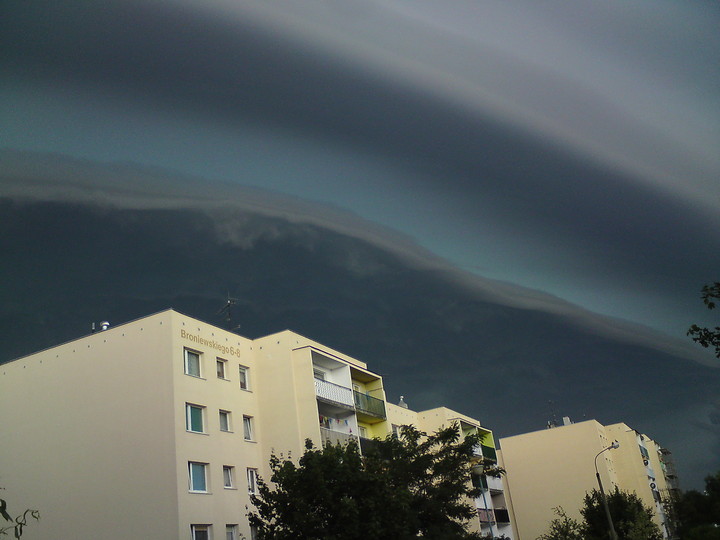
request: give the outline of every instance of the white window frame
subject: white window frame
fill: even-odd
[[[186,403],[186,431],[192,433],[206,433],[206,426],[205,407],[200,405],[190,403]],[[199,431],[192,429],[192,421],[191,410],[194,409],[200,409],[201,426],[201,430]]]
[[[326,381],[326,372],[318,368],[313,368],[313,374],[314,378],[322,381]]]
[[[258,472],[256,468],[247,468],[247,476],[248,490],[248,494],[253,495],[257,495],[257,488]]]
[[[231,411],[224,410],[220,409],[218,417],[219,421],[220,431],[227,432],[232,432],[232,428]],[[222,419],[225,416],[227,424],[227,429],[223,429],[223,424]]]
[[[228,361],[224,359],[220,358],[216,358],[216,366],[217,378],[223,380],[229,380],[227,376]],[[220,375],[218,367],[222,364],[222,376]]]
[[[202,353],[198,351],[192,349],[184,348],[184,372],[186,375],[198,378],[202,378],[203,373],[202,364]],[[189,366],[189,361],[190,355],[194,355],[197,357],[198,373],[197,375],[190,373]]]
[[[189,461],[188,464],[188,488],[191,493],[209,493],[208,463],[201,462]],[[196,486],[194,484],[193,465],[198,465],[202,466],[203,473],[204,477],[204,490],[200,489],[196,489]]]
[[[249,369],[247,366],[239,365],[238,373],[239,377],[239,384],[241,389],[249,391],[250,389],[249,373]]]
[[[212,540],[212,525],[206,524],[193,524],[189,527],[191,527],[191,534],[192,540],[196,540],[199,538],[196,533],[199,532],[205,532],[207,533],[206,537],[210,540]]]
[[[224,540],[238,540],[238,525],[236,524],[226,524],[225,533],[226,539]]]
[[[244,440],[249,441],[254,441],[253,416],[243,415],[243,432]]]
[[[235,475],[235,467],[227,465],[223,465],[223,485],[225,489],[235,489],[235,483],[234,479]]]

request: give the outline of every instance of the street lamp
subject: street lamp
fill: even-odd
[[[614,527],[608,504],[601,480],[597,465],[597,458],[604,452],[611,449],[617,449],[620,445],[618,441],[616,440],[609,446],[600,451],[595,457],[595,464],[596,476],[599,487],[602,500],[608,522],[611,540],[618,540],[618,536],[614,528]]]

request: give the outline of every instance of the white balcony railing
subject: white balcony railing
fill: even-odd
[[[350,408],[354,408],[354,398],[352,389],[345,387],[326,381],[315,378],[315,382],[316,396],[322,399],[335,403],[344,405]]]
[[[321,437],[321,442],[323,447],[328,444],[333,445],[337,444],[338,442],[344,445],[348,443],[352,439],[357,440],[357,437],[351,434],[344,433],[321,427],[320,429]]]
[[[489,489],[493,491],[503,491],[502,479],[498,477],[488,476],[487,477],[487,484]]]

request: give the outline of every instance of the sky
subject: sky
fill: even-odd
[[[569,316],[602,334],[645,345],[704,366],[718,366],[712,355],[690,343],[684,332],[691,323],[717,324],[698,297],[702,285],[720,278],[720,47],[720,6],[710,1],[453,2],[423,1],[254,2],[220,1],[26,2],[9,0],[0,9],[0,147],[3,151],[1,194],[57,201],[102,199],[127,208],[201,206],[235,198],[235,205],[362,239],[419,267],[439,269],[501,304]],[[40,187],[30,195],[27,179],[37,173]],[[233,237],[233,221],[224,223],[223,233]]]

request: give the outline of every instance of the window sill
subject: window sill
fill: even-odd
[[[254,443],[258,443],[257,442],[256,440],[248,439],[244,439],[244,442]]]
[[[188,492],[189,494],[206,495],[211,495],[212,493],[213,492],[205,491],[197,491],[189,490]]]
[[[230,430],[225,430],[221,429],[218,431],[225,433],[234,433],[234,431]]]
[[[187,376],[198,379],[203,380],[207,380],[205,377],[193,375],[186,372],[184,374]]]
[[[209,436],[209,433],[207,432],[199,432],[190,430],[186,430],[186,433],[190,433],[192,434]]]
[[[224,489],[227,490],[233,490],[237,491],[238,488],[231,486],[224,486]]]

